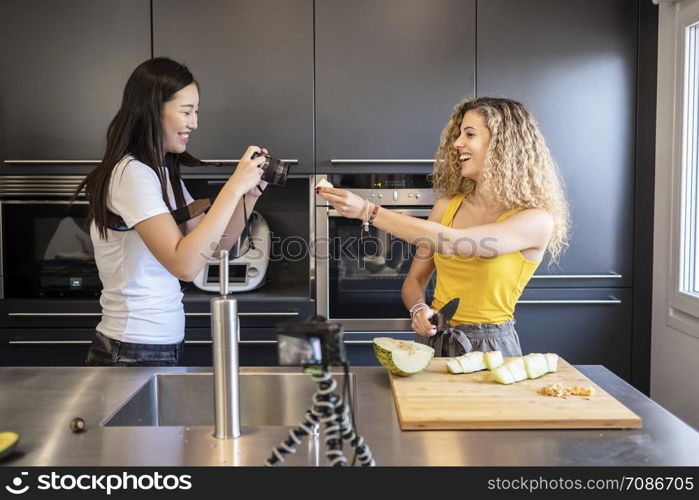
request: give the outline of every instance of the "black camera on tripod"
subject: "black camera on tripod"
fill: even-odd
[[[340,366],[346,363],[346,355],[343,337],[344,333],[341,325],[328,322],[324,316],[316,315],[302,322],[282,322],[277,325],[278,353],[279,366],[318,366],[327,367],[332,365]]]
[[[290,166],[289,164],[281,160],[272,157],[268,155],[264,155],[260,152],[255,152],[252,156],[253,159],[263,155],[267,161],[260,167],[265,171],[262,176],[262,180],[274,185],[280,186],[284,186],[286,182]]]

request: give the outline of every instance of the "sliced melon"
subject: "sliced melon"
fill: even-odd
[[[461,366],[462,373],[471,373],[477,371],[477,368],[474,359],[466,354],[456,358],[459,362]]]
[[[454,358],[453,359],[449,359],[446,364],[448,372],[454,374],[459,374],[463,373],[463,371],[460,364],[458,359]]]
[[[506,366],[502,365],[502,366],[496,368],[491,372],[493,380],[499,383],[504,384],[511,384],[515,382],[515,380],[511,372]]]
[[[528,378],[535,379],[547,373],[548,373],[548,367],[546,359],[544,355],[540,353],[533,353],[524,357],[524,361],[527,373]]]
[[[551,353],[547,353],[544,355],[547,363],[548,371],[551,372],[556,372],[557,370],[558,355],[556,354]]]
[[[515,382],[519,382],[528,378],[524,361],[522,357],[515,357],[505,362],[503,366],[507,367],[510,372],[514,378]]]
[[[484,353],[484,359],[487,370],[493,370],[504,364],[502,353],[499,351],[492,351]]]
[[[461,368],[461,373],[470,373],[474,371],[474,367],[472,365],[471,359],[467,357],[462,355],[462,356],[456,358],[456,359],[459,363]]]
[[[523,357],[517,357],[508,359],[504,364],[492,370],[493,380],[500,383],[505,384],[512,383],[504,373],[507,370],[512,377],[514,383],[527,379],[535,379],[547,373],[556,371],[557,367],[558,355],[551,353],[544,354],[538,353],[533,353]],[[486,353],[486,359],[487,361],[490,353]]]
[[[332,188],[334,187],[332,183],[331,183],[325,179],[321,179],[317,184],[315,187],[318,188]]]
[[[392,373],[402,376],[409,376],[420,372],[428,366],[434,355],[434,349],[426,345],[412,341],[406,341],[384,337],[378,337],[373,340],[373,345],[376,356],[380,363],[384,366]]]
[[[481,351],[473,351],[465,355],[471,358],[473,365],[476,369],[476,371],[485,370],[486,366],[484,359],[484,353]]]

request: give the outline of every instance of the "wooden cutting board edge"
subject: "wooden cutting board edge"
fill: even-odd
[[[510,421],[504,421],[492,420],[488,422],[466,422],[461,425],[457,422],[449,421],[449,427],[434,427],[434,421],[419,422],[406,422],[402,413],[396,397],[395,379],[404,378],[387,371],[391,385],[393,398],[401,429],[402,431],[419,430],[518,430],[536,429],[540,430],[583,429],[591,430],[608,429],[635,429],[642,428],[642,418],[620,402],[562,358],[558,359],[581,377],[585,379],[600,393],[607,394],[631,414],[625,418],[616,417],[616,423],[610,425],[608,421],[589,419],[583,423],[565,422],[553,420],[549,421],[543,420],[533,421],[525,428],[512,426]],[[447,358],[434,358],[428,368],[433,367],[434,361],[441,360],[445,363]]]

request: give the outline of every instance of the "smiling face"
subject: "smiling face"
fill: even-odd
[[[174,94],[170,100],[164,103],[162,111],[163,149],[164,153],[183,153],[186,149],[186,145],[188,141],[191,131],[197,129],[197,119],[199,104],[199,96],[197,84],[193,83],[183,88]]]
[[[460,128],[460,135],[454,142],[454,148],[459,152],[459,164],[461,168],[461,175],[478,181],[478,179],[485,166],[486,154],[489,145],[491,134],[482,115],[477,110],[469,110],[465,114],[462,120]]]

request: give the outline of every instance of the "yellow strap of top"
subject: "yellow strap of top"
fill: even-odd
[[[505,219],[511,215],[520,211],[524,209],[521,208],[516,208],[508,210],[500,216],[497,220],[497,222],[500,222]]]
[[[463,194],[458,194],[451,199],[443,215],[441,220],[441,224],[445,226],[451,227],[455,216],[463,201],[466,195]]]
[[[451,199],[441,219],[441,224],[448,227],[452,227],[455,216],[462,204],[465,197],[465,194],[458,194]],[[498,216],[497,223],[505,219],[511,215],[521,210],[521,208],[515,208],[508,210],[499,217]]]

